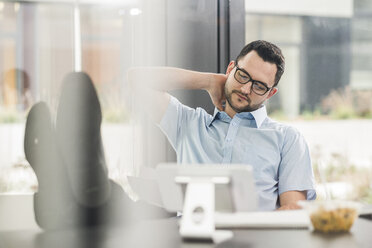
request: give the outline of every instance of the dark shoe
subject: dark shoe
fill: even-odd
[[[38,180],[38,186],[39,190],[43,189],[47,189],[54,185],[54,179],[60,175],[55,175],[56,171],[54,167],[56,162],[58,162],[56,157],[55,150],[52,146],[54,140],[49,109],[44,102],[39,102],[32,107],[29,112],[27,118],[25,130],[24,146],[25,156],[32,167]]]
[[[86,73],[80,72],[74,72],[67,75],[64,80],[62,86],[62,90],[57,113],[56,129],[57,135],[58,147],[63,159],[64,164],[67,168],[68,176],[74,197],[79,204],[85,207],[85,214],[83,215],[86,220],[87,225],[124,225],[137,220],[141,220],[149,218],[162,218],[170,216],[163,209],[143,203],[133,202],[125,193],[120,186],[108,179],[108,174],[101,137],[101,125],[102,117],[100,104],[92,81]]]
[[[68,173],[70,183],[74,197],[82,206],[91,207],[97,207],[105,203],[110,196],[110,187],[101,138],[101,122],[102,118],[100,105],[96,91],[90,78],[86,73],[80,72],[74,72],[67,75],[64,80],[62,86],[62,90],[57,113],[56,129],[57,133],[58,146]]]
[[[67,227],[76,222],[73,213],[77,213],[79,208],[73,200],[67,177],[66,171],[63,165],[56,149],[55,136],[51,123],[51,118],[48,106],[43,102],[39,102],[33,106],[28,114],[25,128],[24,149],[26,158],[35,172],[38,182],[38,192],[34,194],[34,208],[36,221],[41,228],[48,229],[54,229]]]

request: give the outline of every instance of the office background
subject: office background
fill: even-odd
[[[147,122],[147,114],[124,100],[128,94],[125,73],[131,66],[175,66],[193,70],[223,73],[229,61],[235,58],[242,46],[252,40],[263,39],[269,40],[281,47],[286,58],[286,71],[279,85],[279,92],[268,104],[269,112],[274,119],[287,122],[300,130],[304,134],[310,145],[316,177],[319,182],[319,159],[326,161],[325,174],[335,197],[354,199],[372,202],[372,155],[370,151],[372,139],[372,3],[367,0],[329,0],[283,1],[267,0],[263,1],[239,0],[156,0],[100,1],[96,0],[74,1],[69,0],[53,1],[42,0],[38,1],[0,1],[0,193],[34,192],[38,189],[36,179],[23,154],[23,137],[25,117],[31,105],[40,100],[47,102],[55,115],[60,85],[64,76],[74,70],[83,70],[91,76],[99,93],[104,117],[102,128],[105,151],[111,177],[126,187],[125,175],[138,175],[142,166],[155,167],[158,162],[175,161],[175,155],[165,138],[156,127]],[[198,91],[173,92],[181,101],[193,107],[203,106],[210,113],[214,109],[206,92]],[[134,119],[134,114],[140,115],[140,121]],[[324,190],[319,184],[320,197]]]

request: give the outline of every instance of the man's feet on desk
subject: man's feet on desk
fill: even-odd
[[[73,199],[69,185],[66,171],[58,152],[55,139],[55,133],[51,121],[51,115],[48,107],[45,102],[39,102],[34,105],[29,112],[27,117],[25,130],[24,145],[25,157],[35,172],[38,182],[38,191],[34,196],[34,208],[36,221],[41,228],[50,229],[58,228],[62,226],[69,226],[72,218],[70,212],[77,212],[78,206]]]
[[[63,79],[62,90],[57,112],[56,129],[58,144],[65,166],[66,166],[73,194],[78,202],[82,205],[88,207],[96,207],[105,203],[110,195],[110,184],[108,178],[108,174],[104,154],[101,136],[101,127],[102,115],[99,100],[91,78],[85,72],[71,72]]]
[[[29,112],[26,123],[24,146],[26,157],[36,174],[39,185],[38,191],[34,196],[34,207],[36,220],[40,227],[47,230],[52,229],[101,225],[124,225],[136,220],[147,219],[165,218],[170,216],[166,211],[160,208],[139,202],[135,203],[125,194],[121,187],[108,178],[100,130],[102,116],[99,101],[92,82],[86,73],[71,73],[65,78],[57,115],[57,131],[53,128],[50,111],[45,102],[36,103]]]

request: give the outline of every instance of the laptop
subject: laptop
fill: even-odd
[[[165,208],[170,212],[182,212],[185,188],[175,182],[174,178],[178,176],[228,176],[233,178],[232,183],[223,187],[216,188],[216,205],[215,222],[216,228],[290,228],[308,228],[310,225],[310,220],[307,213],[303,210],[269,211],[257,211],[256,191],[253,176],[252,168],[248,165],[226,165],[216,164],[180,165],[173,163],[169,164],[160,164],[157,169],[149,168],[144,168],[139,177],[127,177],[131,187],[141,200],[151,204]],[[256,199],[252,201],[247,201],[247,199]]]

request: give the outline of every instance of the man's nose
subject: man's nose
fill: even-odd
[[[251,86],[252,82],[249,82],[245,84],[241,87],[241,92],[245,94],[250,94],[251,92]]]

